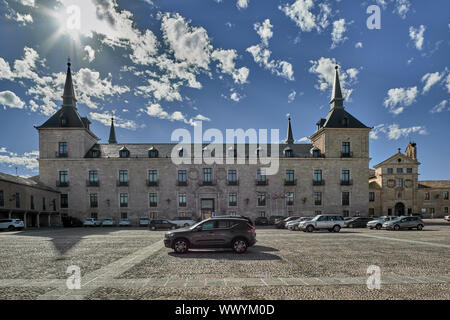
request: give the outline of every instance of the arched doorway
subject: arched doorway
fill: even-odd
[[[395,209],[394,214],[397,216],[403,216],[405,213],[405,205],[402,203],[400,202],[395,205]]]

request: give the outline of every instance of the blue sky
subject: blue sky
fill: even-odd
[[[334,64],[339,64],[347,111],[373,129],[370,142],[371,166],[387,158],[413,139],[418,145],[421,179],[450,179],[448,160],[450,156],[448,124],[450,120],[449,19],[450,2],[446,1],[378,0],[359,2],[351,0],[331,1],[296,0],[266,1],[246,0],[142,0],[138,1],[104,0],[0,0],[0,171],[25,175],[37,175],[38,135],[33,126],[41,124],[60,106],[67,58],[71,57],[79,113],[91,119],[93,132],[105,142],[108,138],[109,118],[115,114],[118,142],[169,142],[171,132],[178,128],[192,129],[192,121],[203,120],[203,128],[217,128],[224,131],[228,128],[279,128],[283,139],[287,124],[286,115],[291,114],[295,140],[303,144],[315,130],[315,123],[328,113]],[[378,5],[381,13],[381,28],[369,30],[365,24],[369,16],[365,11],[369,5]],[[73,10],[72,4],[78,5],[80,16]]]

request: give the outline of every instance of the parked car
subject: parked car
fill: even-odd
[[[177,217],[174,219],[168,220],[172,223],[176,224],[178,228],[179,227],[187,227],[192,225],[196,223],[195,221],[189,218],[185,217]]]
[[[297,219],[289,221],[288,224],[287,222],[285,228],[291,231],[297,231],[299,230],[299,226],[300,222],[308,220],[310,220],[314,217],[302,217]]]
[[[354,217],[348,220],[344,221],[344,227],[351,228],[363,228],[367,227],[367,223],[373,219],[369,217],[363,217],[359,216],[361,217]]]
[[[83,222],[77,218],[75,217],[67,216],[61,218],[63,226],[64,227],[66,228],[71,227],[81,227],[83,226]]]
[[[391,221],[386,222],[383,224],[383,228],[385,228],[389,230],[394,230],[407,229],[411,230],[411,229],[415,228],[418,230],[422,230],[424,226],[424,224],[421,218],[416,216],[411,216],[405,217],[403,216]]]
[[[115,226],[116,224],[114,219],[110,218],[106,218],[104,219],[103,219],[102,223],[102,227],[109,226]]]
[[[101,225],[101,222],[94,218],[86,218],[84,222],[83,221],[83,226],[86,227],[93,226],[91,227],[96,227]]]
[[[269,219],[266,217],[257,217],[255,220],[255,225],[269,225]]]
[[[120,219],[119,222],[119,227],[123,227],[122,226],[124,227],[131,226],[131,222],[127,219]]]
[[[322,215],[316,215],[313,219],[301,222],[299,225],[299,229],[306,232],[312,232],[316,230],[321,230],[325,229],[331,232],[339,232],[344,225],[344,220],[342,216],[338,214],[324,214]]]
[[[139,218],[139,226],[143,226],[145,227],[149,226],[149,221],[150,221],[148,217],[144,216],[143,216]]]
[[[283,216],[279,216],[275,215],[274,216],[270,216],[269,219],[269,224],[272,225],[273,225],[279,221],[284,219],[287,217]]]
[[[445,220],[450,222],[450,215],[448,215],[444,217],[444,221]]]
[[[300,218],[299,216],[292,216],[288,217],[275,223],[275,227],[279,229],[281,229],[285,228],[286,223],[287,223],[293,220]]]
[[[368,222],[367,225],[370,229],[374,229],[380,230],[385,222],[388,222],[398,218],[397,216],[383,216],[378,218],[377,218]]]
[[[24,228],[24,224],[22,220],[18,219],[0,219],[0,229],[11,231],[17,230],[21,230]]]
[[[244,253],[248,247],[253,246],[256,242],[256,234],[254,226],[245,219],[237,217],[215,217],[200,222],[188,228],[167,232],[164,241],[166,247],[171,248],[177,253],[186,253],[189,249],[200,248],[231,248],[237,253]]]
[[[173,223],[166,219],[152,219],[151,221],[150,219],[149,227],[151,230],[164,229],[176,229],[177,227],[178,226],[174,223]]]

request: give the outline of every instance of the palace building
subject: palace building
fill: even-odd
[[[369,170],[369,128],[345,110],[337,66],[328,115],[317,122],[316,131],[310,136],[311,144],[295,144],[291,121],[289,117],[286,141],[281,144],[264,146],[247,144],[220,145],[224,155],[241,161],[208,164],[206,160],[214,151],[206,144],[201,146],[203,162],[191,164],[175,164],[172,158],[174,154],[181,158],[193,157],[196,145],[182,145],[171,143],[119,143],[112,118],[108,143],[99,143],[100,138],[91,131],[89,119],[78,114],[70,64],[68,63],[62,106],[51,118],[37,128],[39,135],[39,176],[28,179],[3,179],[9,186],[0,187],[0,216],[9,217],[20,214],[25,218],[29,215],[27,226],[55,225],[53,215],[83,218],[127,218],[135,225],[141,216],[172,218],[182,216],[203,219],[214,215],[244,215],[252,217],[277,215],[286,216],[293,215],[310,216],[323,213],[340,213],[345,216],[364,215],[395,215],[419,213],[438,217],[448,213],[450,181],[419,181],[417,151],[415,143],[409,144],[404,155],[401,151]],[[30,201],[24,201],[23,207],[14,209],[14,203],[6,201],[12,182],[42,190],[35,198],[53,200],[51,210],[43,204],[33,204],[33,210],[27,207]],[[260,164],[251,163],[250,158],[267,158],[278,153],[279,169],[276,175],[265,175]],[[45,216],[45,224],[38,218]],[[17,191],[13,191],[17,204]],[[43,206],[43,210],[35,209]]]

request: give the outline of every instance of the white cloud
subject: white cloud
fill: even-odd
[[[247,8],[249,4],[249,0],[237,0],[237,3],[236,4],[238,8],[243,9]]]
[[[180,111],[175,111],[172,113],[165,111],[160,104],[155,103],[151,103],[144,109],[140,109],[139,111],[147,114],[147,115],[161,119],[165,119],[171,121],[180,121],[193,126],[195,125],[194,121],[210,121],[210,119],[200,114],[194,117],[189,119]]]
[[[95,51],[91,46],[87,45],[84,48],[85,53],[86,51],[86,57],[85,55],[84,60],[88,60],[90,64],[95,58]]]
[[[421,80],[423,82],[425,82],[425,84],[422,92],[425,93],[429,91],[431,87],[442,79],[444,75],[444,73],[440,74],[439,72],[434,72],[436,73],[428,73],[423,76]]]
[[[362,42],[358,42],[355,44],[355,48],[362,48],[363,47],[363,43]]]
[[[27,169],[35,171],[40,167],[36,158],[39,156],[39,151],[26,152],[22,155],[18,155],[18,154],[14,152],[10,152],[4,147],[0,147],[0,163],[9,167],[24,167]]]
[[[25,105],[25,104],[14,92],[8,90],[0,92],[0,105],[3,105],[6,110],[6,107],[13,108],[23,109]]]
[[[108,112],[102,113],[94,112],[90,112],[89,115],[91,119],[99,122],[108,127],[110,127],[111,123],[111,118],[114,117],[114,126],[122,128],[131,130],[135,130],[138,128],[146,126],[144,125],[139,126],[136,122],[132,120],[128,120],[121,118],[121,117]]]
[[[388,91],[388,96],[385,98],[384,103],[385,107],[389,109],[389,113],[390,112],[397,115],[403,112],[405,107],[409,106],[416,101],[416,98],[418,94],[418,90],[416,86],[408,88],[393,88]]]
[[[333,22],[333,29],[331,34],[332,38],[332,42],[331,49],[336,48],[337,45],[344,42],[344,41],[348,39],[348,38],[343,36],[347,29],[346,30],[346,24],[345,19],[340,19]]]
[[[431,109],[430,112],[433,113],[439,113],[441,112],[450,110],[450,108],[447,108],[447,106],[449,103],[449,101],[445,100],[442,101]]]
[[[446,79],[446,87],[449,93],[450,93],[450,75],[449,73]]]
[[[309,143],[310,141],[311,140],[307,137],[303,137],[299,139],[295,142],[300,143]]]
[[[318,13],[313,13],[314,5],[313,0],[297,0],[290,5],[287,4],[283,6],[281,4],[278,8],[285,13],[286,16],[296,23],[296,24],[302,31],[307,32],[311,31],[315,29],[320,32],[323,29],[327,27],[329,23],[328,18],[331,12],[330,7],[326,4],[321,3],[318,7],[319,7]]]
[[[30,23],[33,23],[33,19],[31,15],[29,14],[21,14],[17,12],[15,16],[11,16],[10,18],[16,21],[21,23],[22,26],[24,26]]]
[[[378,139],[380,134],[383,133],[388,140],[397,140],[403,137],[408,137],[412,134],[426,135],[427,133],[425,126],[415,126],[402,128],[397,124],[395,123],[390,125],[381,124],[376,126],[371,130],[370,134],[370,138],[375,140]]]
[[[20,3],[25,6],[27,6],[34,7],[35,5],[35,0],[20,0]]]
[[[333,58],[329,58],[321,57],[318,61],[311,60],[310,62],[312,65],[309,70],[310,73],[315,73],[318,77],[318,85],[316,85],[316,88],[321,91],[325,91],[332,87],[334,82],[335,70],[335,66],[340,64]],[[355,68],[350,68],[346,70],[339,68],[339,77],[342,91],[345,99],[349,99],[353,90],[349,87],[357,82],[357,77],[359,73],[359,70]]]
[[[234,92],[230,95],[230,99],[236,102],[239,102],[242,98],[242,96],[235,92]]]
[[[408,12],[409,12],[411,5],[410,1],[408,0],[396,0],[395,3],[395,7],[394,12],[398,14],[402,19],[405,19]]]
[[[424,39],[424,33],[426,29],[427,28],[423,25],[419,25],[421,26],[419,28],[415,28],[411,26],[409,29],[409,35],[412,41],[413,40],[415,44],[415,46],[418,50],[422,50]]]
[[[290,94],[288,96],[288,103],[292,103],[295,99],[296,95],[296,91],[294,90],[292,90]]]
[[[268,46],[268,40],[272,38],[273,34],[272,30],[273,26],[270,21],[270,19],[266,19],[262,24],[260,23],[256,23],[254,24],[254,28],[259,36],[260,36],[262,43],[266,46]]]
[[[219,67],[223,73],[232,75],[234,82],[241,84],[246,83],[249,73],[249,69],[245,67],[238,68],[237,70],[234,61],[237,56],[236,50],[232,49],[227,50],[221,49],[217,49],[211,55],[211,59],[219,61]]]

